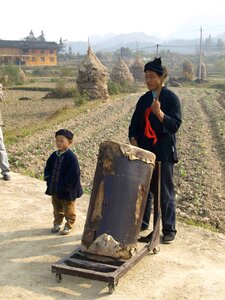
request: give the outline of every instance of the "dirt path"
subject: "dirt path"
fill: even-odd
[[[53,299],[150,299],[178,300],[183,299],[197,300],[201,299],[206,300],[212,299],[223,300],[225,293],[225,235],[178,223],[178,233],[176,241],[170,245],[160,245],[161,251],[156,255],[151,254],[145,257],[120,280],[114,294],[109,296],[107,286],[103,283],[65,275],[61,283],[57,283],[54,276],[51,272],[51,264],[72,251],[79,245],[86,216],[88,198],[87,194],[77,202],[77,218],[75,231],[69,236],[52,235],[49,230],[52,220],[51,205],[49,197],[44,195],[45,182],[13,173],[11,182],[0,181],[0,256],[1,260],[0,283],[0,299],[48,300]]]

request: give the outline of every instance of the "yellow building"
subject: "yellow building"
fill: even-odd
[[[58,46],[56,42],[34,41],[26,41],[24,40],[18,41],[0,40],[0,65],[4,65],[10,63],[20,65],[20,64],[28,66],[57,66],[57,50]]]

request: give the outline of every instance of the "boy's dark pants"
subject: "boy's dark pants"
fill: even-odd
[[[65,216],[66,222],[65,226],[72,229],[75,222],[76,217],[75,208],[75,201],[71,201],[59,199],[57,196],[53,195],[52,196],[53,213],[54,217],[54,225],[61,225]]]
[[[161,165],[161,203],[162,225],[162,231],[164,235],[170,233],[176,234],[176,228],[175,230],[176,220],[176,211],[174,195],[173,171],[174,164],[171,162],[162,162]],[[146,206],[142,223],[142,228],[147,228],[149,225],[151,212],[152,202],[154,191],[156,187],[156,183],[157,181],[155,172],[153,172],[152,182],[148,196]]]

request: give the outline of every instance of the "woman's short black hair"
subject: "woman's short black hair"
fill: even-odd
[[[164,67],[162,65],[161,57],[157,58],[153,59],[155,60],[149,62],[145,64],[144,68],[144,72],[148,71],[152,71],[156,73],[160,76],[162,76],[164,71]]]

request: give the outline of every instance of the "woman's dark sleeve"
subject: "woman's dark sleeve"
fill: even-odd
[[[139,101],[136,106],[135,110],[132,116],[131,121],[129,128],[129,131],[128,136],[130,140],[133,136],[137,141],[138,139],[139,131],[138,129],[140,121],[139,112]]]
[[[168,114],[164,113],[163,125],[163,129],[164,133],[175,134],[178,130],[182,122],[181,115],[181,108],[179,98],[174,94],[172,94],[170,104],[171,106]]]

